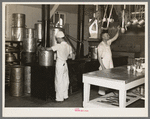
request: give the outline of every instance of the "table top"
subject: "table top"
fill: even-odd
[[[98,79],[102,78],[121,81],[125,81],[125,83],[128,83],[141,78],[145,77],[145,72],[135,72],[135,74],[132,70],[130,71],[127,70],[127,66],[119,66],[121,67],[117,67],[109,69],[95,71],[83,74],[83,76],[93,77]]]

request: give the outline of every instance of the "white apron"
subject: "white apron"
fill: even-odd
[[[102,60],[104,65],[106,69],[113,68],[114,66],[113,67],[112,55],[110,47],[110,45],[106,46],[105,44],[105,51],[103,53],[102,58],[103,56]],[[102,68],[100,65],[99,70],[102,70]]]
[[[56,62],[55,77],[55,85],[56,97],[56,101],[62,101],[67,98],[68,98],[68,94],[69,82],[68,67],[66,61],[61,60],[57,58]]]

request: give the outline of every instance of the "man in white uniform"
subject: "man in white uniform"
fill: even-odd
[[[99,70],[102,70],[111,68],[115,67],[113,65],[112,55],[110,47],[111,43],[117,39],[119,35],[119,33],[120,27],[117,28],[118,30],[116,34],[113,38],[110,39],[110,37],[108,33],[103,33],[102,36],[102,41],[98,46],[98,58],[100,65]],[[98,94],[103,95],[105,95],[105,92],[106,88],[100,87],[99,88]]]
[[[63,32],[62,31],[58,31],[58,32],[55,37],[56,37],[57,43],[59,44],[55,44],[57,45],[51,47],[49,50],[51,50],[52,48],[52,50],[57,52],[57,56],[55,70],[55,86],[56,96],[56,100],[57,102],[61,102],[65,100],[66,99],[68,99],[68,95],[69,81],[68,67],[66,61],[69,58],[67,57],[71,57],[73,56],[72,51],[72,47],[64,40],[64,36],[65,36]]]

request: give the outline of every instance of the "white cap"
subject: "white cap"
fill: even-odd
[[[57,38],[63,38],[65,36],[63,32],[62,31],[58,31],[56,35]]]

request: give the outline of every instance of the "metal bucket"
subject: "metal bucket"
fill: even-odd
[[[23,88],[23,82],[10,82],[10,94],[11,96],[15,96],[18,97],[23,95],[24,94],[23,91],[24,93]]]
[[[11,37],[12,41],[23,41],[24,33],[25,28],[18,28],[12,27],[11,30]]]
[[[11,66],[11,76],[10,81],[13,82],[23,82],[23,81],[24,67],[20,65],[15,65]]]
[[[34,38],[24,38],[23,41],[23,52],[36,52],[36,39]]]
[[[97,52],[97,47],[96,46],[92,46],[90,47],[91,53],[91,59],[97,59],[98,51]]]
[[[21,55],[21,62],[24,64],[36,63],[36,53],[34,52],[22,52]]]
[[[24,38],[35,38],[34,35],[35,30],[31,28],[25,28]]]
[[[10,84],[10,95],[13,96],[22,96],[23,94],[23,79],[24,71],[24,67],[20,65],[14,65],[10,67],[12,68],[11,69]]]
[[[31,66],[25,66],[24,71],[24,93],[26,94],[30,94],[31,92]]]
[[[25,14],[15,13],[13,14],[12,15],[12,27],[20,27],[25,28]]]
[[[54,52],[51,50],[39,50],[39,65],[42,66],[53,66],[54,62]]]
[[[36,23],[35,26],[35,38],[39,40],[42,40],[42,23]]]

